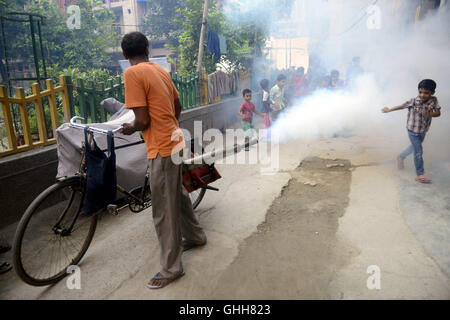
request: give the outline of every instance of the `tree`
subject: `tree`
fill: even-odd
[[[147,0],[147,7],[146,14],[143,19],[142,26],[142,31],[148,36],[151,41],[160,40],[166,40],[171,47],[176,47],[179,45],[178,38],[182,32],[182,28],[179,21],[182,18],[180,9],[185,9],[187,6],[187,0]]]
[[[98,1],[88,0],[75,0],[74,4],[80,6],[81,20],[81,28],[70,30],[67,26],[65,12],[52,0],[28,1],[20,0],[14,5],[4,0],[0,0],[0,9],[3,13],[14,11],[24,11],[41,15],[45,17],[41,29],[45,58],[47,65],[56,70],[61,70],[71,67],[84,71],[109,65],[112,63],[111,55],[107,52],[117,45],[119,37],[112,27],[115,17],[113,12]],[[7,21],[5,28],[8,57],[13,61],[22,61],[29,64],[34,64],[29,23]],[[25,16],[16,16],[23,19]]]
[[[178,72],[182,74],[188,74],[196,71],[200,35],[204,1],[200,0],[147,0],[147,12],[143,24],[143,31],[151,41],[164,40],[168,42],[166,46],[172,49],[175,57],[179,68]],[[215,0],[210,0],[207,28],[213,30],[217,33],[226,37],[228,49],[226,54],[222,56],[219,62],[222,66],[232,70],[237,69],[245,69],[250,66],[255,54],[260,55],[268,32],[263,20],[247,16],[235,21],[226,16]],[[208,73],[214,72],[216,68],[216,63],[211,55],[205,50],[202,64]],[[241,8],[237,7],[233,9],[237,14]],[[207,42],[205,37],[205,47]]]
[[[224,36],[227,38],[227,53],[221,57],[219,63],[223,66],[231,70],[238,69],[247,69],[252,65],[252,61],[255,56],[260,56],[268,31],[263,21],[246,17],[235,21],[226,16],[221,9],[217,7],[216,1],[210,1],[209,14],[207,27],[215,32]],[[203,0],[188,0],[188,7],[185,9],[180,9],[181,17],[178,22],[184,30],[179,37],[179,45],[177,49],[177,53],[180,58],[180,73],[190,73],[195,71],[197,62],[199,41],[203,10]],[[216,71],[216,63],[211,55],[205,49],[205,54],[203,60],[203,65],[208,73]]]
[[[7,0],[0,0],[0,14],[3,14],[8,11],[19,11],[23,9],[24,5],[28,2],[30,1],[26,0],[17,0],[13,1]]]
[[[75,29],[71,30],[67,27],[65,13],[51,0],[41,0],[37,3],[33,3],[28,7],[28,11],[40,14],[46,17],[46,22],[42,29],[43,43],[47,53],[47,58],[50,64],[62,69],[70,67],[78,68],[83,71],[108,65],[112,63],[111,56],[106,52],[118,43],[118,36],[112,27],[115,17],[113,12],[107,8],[100,2],[95,2],[92,0],[76,0],[74,4],[80,6],[81,16],[81,29]]]

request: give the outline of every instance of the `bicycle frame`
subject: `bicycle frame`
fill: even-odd
[[[91,144],[93,139],[93,133],[105,134],[105,136],[109,132],[119,132],[123,127],[119,127],[112,130],[107,130],[86,125],[74,122],[77,120],[83,120],[83,118],[76,116],[70,119],[70,125],[71,127],[84,130],[84,129],[88,128],[87,130],[89,135],[88,139],[88,143]],[[142,188],[142,192],[140,197],[127,191],[117,183],[117,190],[128,197],[128,199],[133,199],[140,206],[146,206],[145,196],[147,187],[149,183],[149,175],[147,171]],[[76,175],[80,176],[85,182],[86,178],[86,149],[85,142],[82,142],[82,156],[80,165],[79,170]],[[143,138],[139,141],[130,143],[118,146],[113,149],[115,150],[125,148],[144,143]],[[217,191],[219,189],[209,186],[205,186],[201,188],[210,190]],[[196,150],[195,145],[195,138],[191,142],[191,150]],[[185,160],[183,161],[185,164],[189,161]],[[103,152],[107,152],[107,149],[104,149]],[[75,217],[74,221],[77,219]]]
[[[74,200],[75,192],[73,192],[67,206],[52,229],[56,233],[61,234],[62,236],[70,234],[79,216],[81,211],[79,207],[68,229],[62,229],[60,225],[67,213]],[[78,171],[75,175],[81,179],[82,186],[84,185],[87,178],[86,174],[87,170],[86,157],[86,148],[85,143],[83,140],[81,151],[81,159]],[[117,184],[117,190],[130,198],[132,198],[140,205],[145,205],[144,200],[146,188],[149,182],[149,175],[146,173],[143,186],[142,187],[142,193],[140,197],[138,197],[125,190],[124,188]],[[93,140],[93,133],[107,134],[109,131],[102,129],[89,126],[88,131],[89,136],[88,143],[91,144]],[[85,130],[83,129],[87,126],[75,123],[75,120],[84,118],[78,117],[73,117],[70,121],[70,126],[76,128]],[[144,143],[144,139],[139,141],[119,146],[113,149],[116,150]],[[120,127],[110,131],[117,132],[121,129]],[[84,188],[82,188],[82,195],[84,198]],[[104,152],[108,150],[101,150]]]

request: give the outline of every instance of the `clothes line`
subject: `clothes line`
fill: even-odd
[[[231,73],[226,73],[220,70],[208,75],[208,100],[210,104],[218,97],[222,95],[235,93],[238,88],[239,73],[236,70]]]

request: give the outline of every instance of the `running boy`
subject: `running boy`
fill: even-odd
[[[400,154],[397,158],[398,169],[404,169],[404,159],[410,154],[414,152],[414,162],[417,176],[415,180],[421,183],[431,183],[430,179],[424,175],[424,165],[422,156],[423,152],[422,147],[422,143],[431,124],[432,117],[440,117],[440,107],[437,99],[434,95],[436,87],[436,82],[430,79],[425,79],[420,82],[418,86],[419,94],[417,97],[411,99],[399,106],[391,108],[386,107],[382,109],[383,114],[389,112],[408,108],[407,127],[409,138],[412,144]]]
[[[245,151],[249,151],[249,147],[248,145],[249,139],[253,136],[254,132],[254,127],[252,122],[253,120],[253,112],[260,116],[264,116],[260,112],[256,110],[255,105],[251,101],[252,95],[252,91],[249,89],[244,89],[243,92],[244,101],[239,109],[238,113],[241,117],[243,130],[245,135],[245,145],[246,143]]]

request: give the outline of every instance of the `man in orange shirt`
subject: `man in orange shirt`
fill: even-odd
[[[121,43],[124,57],[130,61],[131,66],[124,72],[125,98],[125,107],[133,110],[135,117],[134,123],[124,123],[122,133],[128,135],[141,130],[146,144],[149,163],[149,172],[152,197],[152,211],[154,223],[160,244],[161,252],[160,257],[162,268],[148,283],[148,287],[152,289],[162,288],[174,280],[184,275],[181,259],[183,248],[182,238],[184,237],[186,247],[206,244],[206,236],[194,215],[192,206],[189,196],[182,183],[182,166],[173,162],[171,156],[180,153],[185,145],[183,135],[179,127],[178,120],[182,109],[178,93],[172,81],[170,74],[158,65],[148,61],[149,51],[148,39],[141,33],[133,32],[124,36]]]

